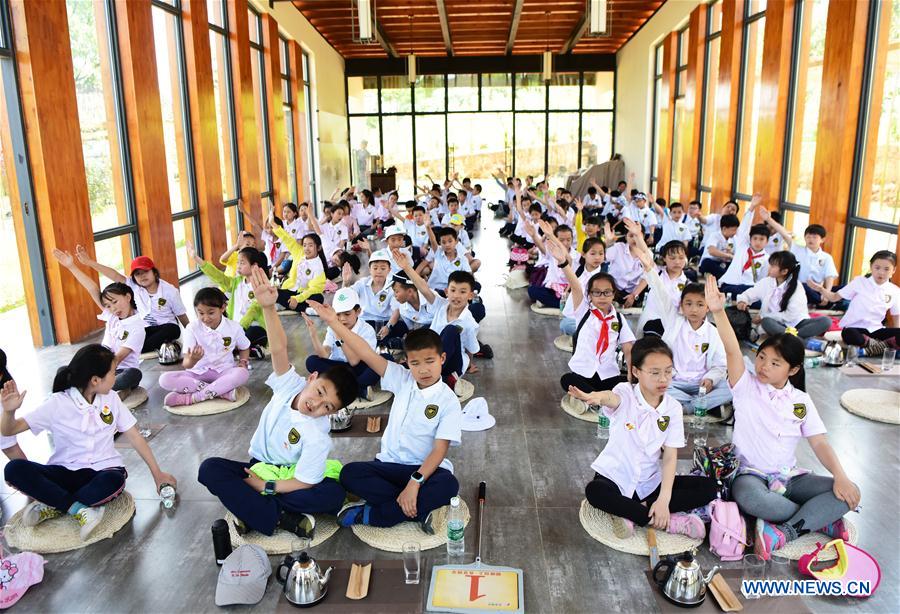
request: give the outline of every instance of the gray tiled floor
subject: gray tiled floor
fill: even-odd
[[[490,485],[484,548],[486,561],[521,567],[525,572],[525,603],[527,612],[657,611],[643,574],[647,559],[610,550],[589,538],[578,523],[578,509],[593,459],[599,449],[592,425],[569,418],[559,410],[559,378],[569,357],[551,346],[559,321],[529,313],[524,290],[508,292],[501,284],[508,251],[488,220],[478,248],[485,268],[479,275],[489,315],[482,325],[481,339],[495,348],[494,361],[476,361],[482,372],[471,377],[478,395],[486,397],[498,424],[488,432],[465,434],[463,446],[451,451],[465,498],[474,510],[476,484],[483,479]],[[203,418],[169,416],[161,407],[163,395],[156,382],[162,368],[150,361],[143,364],[150,400],[141,413],[143,420],[168,426],[150,442],[162,466],[179,477],[179,503],[173,514],[161,511],[147,469],[131,449],[124,452],[130,475],[128,489],[138,499],[135,519],[112,539],[75,552],[48,556],[44,583],[30,590],[16,608],[23,612],[212,612],[217,567],[213,564],[209,526],[224,510],[195,479],[200,460],[211,455],[245,458],[248,443],[267,397],[263,384],[269,366],[257,363],[249,381],[254,398],[240,411]],[[852,518],[860,530],[861,544],[879,560],[884,576],[877,595],[867,600],[813,599],[808,602],[813,611],[896,611],[900,608],[898,486],[900,429],[855,417],[840,409],[837,399],[844,390],[861,386],[896,387],[899,382],[873,378],[847,378],[832,370],[818,369],[809,375],[810,390],[829,429],[831,441],[863,494],[863,513]],[[52,372],[72,355],[73,347],[61,346],[30,354],[20,349],[10,368],[30,391],[28,403],[34,403],[48,392]],[[364,546],[348,531],[342,531],[311,553],[318,558],[394,558]],[[337,438],[334,456],[346,462],[372,458],[379,444],[376,438]],[[301,365],[309,344],[299,318],[286,318],[293,354]],[[3,516],[9,518],[25,501],[4,484],[0,486]],[[22,443],[35,458],[46,458],[46,441],[25,435]],[[801,443],[798,454],[803,465],[822,470],[807,446]],[[273,582],[259,608],[272,611],[280,594]],[[705,569],[715,561],[706,551],[700,555]],[[440,551],[429,553],[430,562],[441,561]],[[468,549],[474,550],[473,531],[467,535]],[[189,299],[192,287],[182,290]]]

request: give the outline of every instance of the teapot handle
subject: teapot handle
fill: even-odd
[[[662,588],[668,580],[671,574],[674,569],[675,563],[670,557],[659,561],[654,568],[652,572],[653,580]],[[660,570],[665,572],[662,579],[659,578],[659,574]]]
[[[276,571],[276,576],[278,580],[281,584],[285,584],[290,570],[293,565],[295,561],[291,555],[286,555],[282,561],[279,565]]]

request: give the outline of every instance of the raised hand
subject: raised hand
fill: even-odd
[[[254,267],[249,275],[249,279],[255,299],[262,309],[272,307],[276,304],[278,294],[276,288],[272,286],[264,271],[258,267]]]
[[[407,255],[398,248],[392,248],[391,251],[395,261],[402,270],[407,271],[412,268],[412,264]]]
[[[81,244],[76,245],[75,254],[76,259],[82,264],[88,266],[93,262],[89,255],[87,251]]]
[[[195,365],[201,360],[204,355],[204,351],[202,347],[198,345],[193,347],[186,350],[184,356],[185,362],[191,366]]]
[[[315,333],[316,329],[315,324],[309,316],[304,313],[301,315],[307,328],[310,333]]]
[[[197,255],[196,250],[192,241],[187,240],[185,241],[186,251],[189,259],[192,263],[196,263],[197,259]]]
[[[751,202],[748,209],[752,210],[762,204],[763,200],[761,193],[754,193],[751,199]]]
[[[13,412],[17,410],[21,405],[28,391],[19,391],[14,380],[9,380],[0,391],[0,402],[4,411]]]
[[[549,241],[545,243],[545,247],[556,260],[559,263],[565,263],[568,259],[568,255],[563,245],[553,241]]]
[[[341,273],[344,287],[349,287],[352,274],[352,268],[349,262],[345,262],[342,267],[342,271]]]
[[[72,268],[74,265],[74,259],[71,254],[67,251],[61,250],[57,248],[54,248],[53,255],[60,265],[66,268]]]
[[[719,289],[715,277],[711,275],[707,275],[706,279],[705,294],[705,298],[707,305],[711,312],[720,312],[725,310],[725,296]]]
[[[337,321],[337,315],[334,309],[329,305],[310,300],[307,300],[309,306],[313,309],[323,322],[329,325],[333,325]]]

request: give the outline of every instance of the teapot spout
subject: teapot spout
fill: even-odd
[[[716,565],[711,570],[703,580],[703,584],[707,585],[711,582],[713,578],[720,570],[720,566]]]
[[[330,576],[334,568],[330,566],[326,569],[324,573],[319,579],[319,583],[321,587],[325,588],[330,580]]]

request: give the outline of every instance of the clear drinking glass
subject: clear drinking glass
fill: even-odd
[[[765,581],[766,577],[766,561],[760,557],[754,554],[743,555],[742,595],[748,599],[757,599],[762,596],[758,593],[748,593],[744,591],[743,582]]]
[[[791,574],[792,562],[790,558],[782,554],[773,553],[771,556],[771,568],[770,579],[777,581],[788,581],[793,579]]]
[[[419,542],[408,542],[403,544],[402,548],[405,579],[405,584],[418,584],[420,580],[420,572],[421,554]]]
[[[701,420],[696,421],[693,431],[693,440],[694,448],[696,449],[707,445],[708,435],[708,424],[706,420],[701,419]]]
[[[849,366],[858,365],[859,347],[854,345],[849,345],[847,349],[846,356],[845,364]]]
[[[896,356],[896,349],[890,348],[884,350],[882,357],[882,372],[888,372],[893,369]]]

